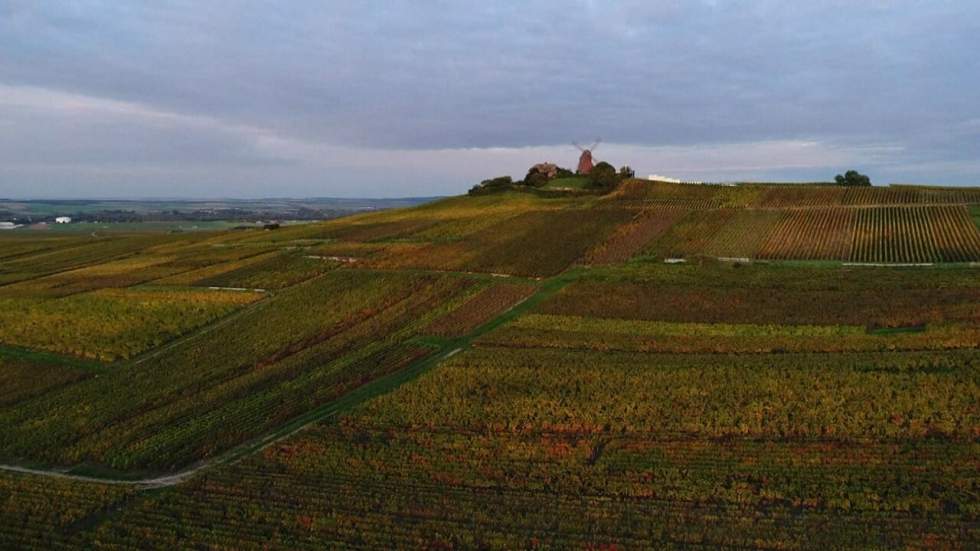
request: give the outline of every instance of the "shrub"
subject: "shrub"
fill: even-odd
[[[469,195],[478,195],[503,190],[515,184],[510,176],[500,176],[491,179],[487,179],[472,187],[468,192]]]
[[[854,170],[849,170],[843,175],[838,174],[835,178],[836,184],[843,186],[872,186],[871,181],[869,177]]]
[[[595,165],[589,175],[591,187],[607,190],[613,189],[619,182],[619,177],[614,167],[608,163],[603,161]]]

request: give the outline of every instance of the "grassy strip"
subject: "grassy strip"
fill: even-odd
[[[926,324],[921,324],[921,325],[901,327],[885,327],[870,329],[866,330],[869,335],[884,336],[896,334],[917,333],[925,332],[927,328]]]
[[[44,351],[33,350],[27,348],[5,345],[0,345],[0,358],[7,358],[27,361],[32,363],[64,366],[96,373],[102,373],[107,371],[109,366],[103,363],[91,360]]]
[[[485,271],[465,271],[455,270],[449,271],[445,270],[418,268],[403,268],[351,267],[346,269],[354,270],[359,272],[383,274],[395,272],[413,275],[432,275],[451,276],[490,281],[525,283],[540,283],[543,279],[539,277],[524,276],[507,274],[498,274]]]
[[[652,337],[690,336],[711,337],[826,337],[862,335],[866,333],[866,327],[853,325],[793,325],[771,324],[672,322],[649,320],[637,320],[613,318],[586,317],[570,315],[530,314],[514,322],[511,327],[524,329],[587,333],[595,335],[607,334]]]

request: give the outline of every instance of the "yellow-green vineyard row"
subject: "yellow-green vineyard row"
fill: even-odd
[[[642,248],[648,254],[660,257],[686,257],[704,255],[719,257],[785,260],[833,260],[866,263],[914,263],[980,261],[980,232],[964,206],[920,206],[855,208],[837,207],[796,210],[742,210],[736,209],[692,210]],[[675,217],[675,210],[667,210],[663,216]]]
[[[850,188],[838,186],[816,185],[775,185],[745,184],[733,186],[719,185],[692,185],[632,180],[624,183],[613,195],[618,200],[651,203],[667,206],[685,206],[691,208],[767,207],[784,208],[796,208],[838,206],[963,205],[980,204],[980,188],[944,188],[917,186],[859,187]]]

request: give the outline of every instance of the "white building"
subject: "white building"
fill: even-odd
[[[55,222],[59,224],[67,224],[71,223],[72,219],[71,217],[65,216],[55,217]]]
[[[19,227],[21,227],[22,226],[13,222],[5,221],[0,221],[0,230],[10,230],[15,229]]]
[[[665,176],[654,174],[648,175],[648,180],[662,182],[679,184],[702,185],[706,185],[706,182],[702,181],[688,180],[683,180],[672,178]],[[721,184],[724,185],[730,185],[728,184]]]

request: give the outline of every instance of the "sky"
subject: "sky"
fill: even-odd
[[[459,194],[484,178],[507,174],[519,178],[536,162],[549,161],[574,168],[579,152],[570,144],[603,138],[595,159],[633,167],[638,173],[708,181],[825,180],[852,167],[870,175],[875,183],[980,184],[980,3],[975,0],[697,0],[461,2],[416,0],[168,1],[0,0],[0,198],[396,197]]]

